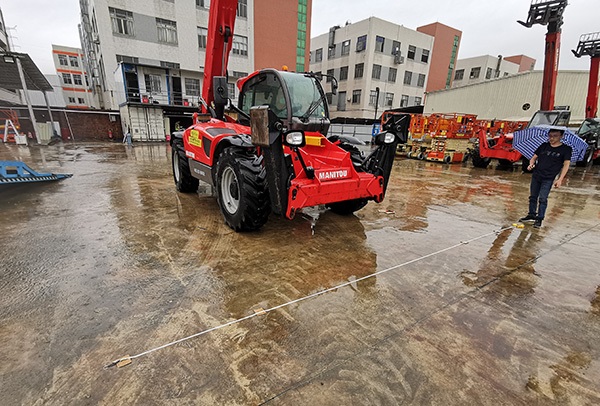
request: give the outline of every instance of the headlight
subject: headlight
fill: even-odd
[[[296,146],[300,147],[305,145],[305,140],[304,133],[300,131],[292,131],[285,134],[285,144],[289,146]]]
[[[389,144],[393,143],[395,139],[395,134],[389,132],[385,134],[384,143]]]

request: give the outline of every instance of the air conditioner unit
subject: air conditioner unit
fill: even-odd
[[[404,58],[399,51],[395,56],[394,54],[394,63],[397,64],[403,64],[404,62]]]
[[[98,33],[94,32],[92,32],[92,41],[97,44],[101,43],[100,42]]]

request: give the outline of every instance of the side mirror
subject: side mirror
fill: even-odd
[[[338,84],[337,79],[333,77],[331,83],[331,92],[333,95],[337,95]]]

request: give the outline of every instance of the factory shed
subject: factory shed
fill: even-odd
[[[424,106],[424,114],[457,112],[477,115],[481,119],[520,120],[529,120],[535,111],[539,110],[542,90],[543,71],[530,71],[485,82],[427,93]],[[555,101],[555,107],[568,106],[572,112],[571,123],[581,123],[585,117],[585,105],[589,76],[589,71],[578,71],[564,70],[558,72]]]

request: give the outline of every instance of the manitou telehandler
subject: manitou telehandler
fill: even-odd
[[[336,213],[349,214],[365,206],[369,200],[383,201],[398,142],[406,142],[410,115],[393,116],[375,140],[375,147],[366,158],[349,137],[326,137],[330,125],[327,101],[321,84],[322,74],[296,73],[266,69],[255,72],[236,82],[240,92],[238,106],[233,105],[228,97],[226,70],[233,39],[237,0],[212,0],[210,9],[203,89],[203,111],[185,131],[173,134],[171,139],[173,176],[177,189],[181,192],[196,192],[200,180],[215,187],[219,206],[227,225],[237,231],[257,230],[265,224],[271,212],[292,219],[299,210],[309,206],[326,205]],[[237,114],[236,120],[224,112],[227,106]],[[337,82],[332,78],[332,92]]]

